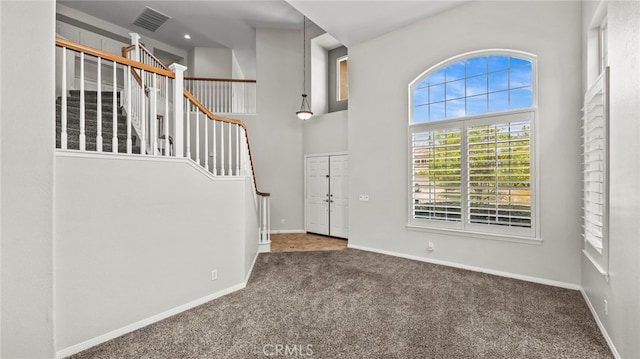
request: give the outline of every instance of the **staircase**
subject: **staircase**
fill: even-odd
[[[79,139],[80,131],[80,90],[70,90],[67,99],[67,149],[76,150],[80,150],[80,143]],[[87,151],[97,151],[97,107],[98,91],[85,91],[85,142]],[[100,92],[102,100],[102,152],[112,152],[113,122],[113,91]],[[115,109],[117,118],[118,153],[127,153],[126,142],[127,133],[126,116],[123,107],[119,106]],[[56,148],[61,148],[61,133],[62,127],[61,120],[62,98],[58,97],[56,101]],[[136,144],[135,132],[132,127],[132,153],[136,154],[140,154],[140,146]],[[116,101],[120,103],[120,94],[118,93]]]

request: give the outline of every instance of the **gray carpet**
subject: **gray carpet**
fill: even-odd
[[[607,346],[579,292],[351,249],[339,251],[260,254],[247,288],[77,354],[72,358],[234,358],[301,357],[326,358],[612,358]]]

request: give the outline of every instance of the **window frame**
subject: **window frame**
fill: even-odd
[[[407,162],[407,217],[408,221],[407,228],[422,231],[430,231],[468,235],[478,238],[487,238],[529,243],[540,242],[539,234],[540,202],[538,168],[539,170],[537,147],[538,86],[537,73],[537,56],[523,51],[502,49],[487,49],[464,53],[445,60],[429,68],[418,76],[409,84],[408,89]],[[470,127],[486,124],[498,124],[520,119],[527,114],[530,127],[530,179],[531,201],[531,228],[524,228],[470,223],[467,216],[468,206],[468,166],[466,153],[468,147],[466,130]],[[531,107],[453,118],[446,118],[439,120],[416,123],[413,122],[414,110],[414,100],[413,91],[418,84],[432,73],[453,63],[475,57],[492,56],[511,56],[520,58],[530,61],[532,66],[532,102]],[[420,131],[437,130],[447,128],[459,128],[462,134],[461,143],[461,216],[461,222],[451,222],[422,219],[414,219],[413,204],[413,134]]]
[[[338,102],[347,101],[349,97],[348,94],[349,93],[348,88],[348,53],[347,55],[341,56],[336,59],[336,101]],[[346,74],[347,80],[345,85],[346,89],[344,98],[342,98],[342,89],[341,76],[342,72],[340,66],[342,61],[347,61],[347,67]]]

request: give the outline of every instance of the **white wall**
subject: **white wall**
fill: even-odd
[[[52,358],[54,351],[54,340],[53,237],[54,140],[55,110],[54,48],[53,43],[55,28],[55,1],[0,1],[0,42],[1,46],[0,89],[2,107],[0,114],[2,131],[0,141],[0,191],[3,197],[0,203],[1,303],[0,319],[1,345],[0,358]]]
[[[347,152],[348,148],[347,143],[347,134],[348,110],[335,112],[322,114],[323,115],[315,115],[309,120],[304,122],[303,127],[303,151],[304,155],[315,154],[328,153]]]
[[[610,278],[608,283],[587,258],[582,258],[582,285],[597,315],[622,358],[640,358],[640,257],[640,146],[638,140],[640,133],[640,125],[638,118],[640,111],[640,3],[633,1],[611,1],[605,3],[609,35],[610,93],[610,192],[609,266]],[[587,38],[589,28],[599,25],[599,20],[592,23],[597,8],[596,3],[586,2],[583,14],[583,33]],[[586,49],[593,46],[585,46],[582,57],[587,66],[583,70],[585,81],[583,90],[587,89],[594,76],[587,73],[595,66],[589,63]],[[608,300],[608,315],[604,313],[604,300]]]
[[[197,47],[189,51],[189,67],[188,71],[190,75],[194,77],[217,78],[232,78],[233,62],[233,50],[225,48],[207,48]]]
[[[350,244],[433,260],[437,260],[553,281],[575,287],[580,283],[580,187],[579,124],[581,103],[580,86],[580,2],[522,2],[471,2],[372,40],[349,48],[350,94],[348,133],[350,164]],[[475,50],[488,48],[502,48],[526,51],[538,55],[539,106],[537,128],[537,153],[540,166],[538,171],[540,202],[540,236],[542,244],[527,244],[432,232],[407,231],[408,213],[408,160],[407,156],[408,84],[426,69],[453,56]],[[358,194],[369,194],[370,202],[358,202]],[[426,253],[427,242],[435,243],[435,252]]]
[[[257,251],[255,228],[247,230],[244,224],[256,226],[255,222],[247,223],[251,210],[255,214],[255,205],[247,209],[249,181],[245,178],[215,179],[203,173],[186,160],[115,159],[109,156],[97,158],[57,156],[56,169],[56,284],[57,350],[62,350],[232,287],[243,283],[249,267]],[[218,270],[218,280],[211,281],[212,269]]]
[[[256,34],[257,70],[257,116],[237,116],[247,124],[259,190],[271,193],[271,229],[278,231],[300,231],[304,229],[303,212],[303,180],[302,124],[295,114],[299,109],[301,97],[302,75],[301,31],[266,29],[258,29]],[[283,218],[285,223],[280,223]]]

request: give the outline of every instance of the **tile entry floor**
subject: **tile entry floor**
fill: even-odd
[[[271,251],[276,252],[314,251],[337,250],[341,250],[347,248],[347,240],[338,238],[308,233],[294,233],[290,234],[271,234]]]

